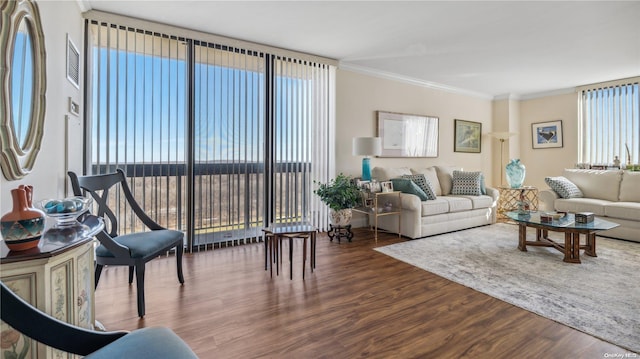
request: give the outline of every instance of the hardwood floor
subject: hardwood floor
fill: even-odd
[[[141,321],[137,316],[135,286],[127,285],[127,267],[105,267],[96,294],[96,318],[110,330],[129,330],[151,326],[168,326],[184,339],[201,358],[351,358],[360,357],[383,358],[460,358],[604,358],[607,353],[626,353],[621,348],[447,280],[372,250],[376,246],[370,231],[357,229],[353,242],[330,242],[324,233],[318,236],[317,268],[312,274],[307,266],[306,280],[301,277],[301,242],[294,244],[294,278],[290,281],[287,255],[280,276],[271,278],[264,268],[264,245],[260,243],[218,249],[186,255],[184,259],[185,285],[180,287],[175,271],[175,259],[171,257],[157,259],[148,263],[146,273],[146,316]],[[399,242],[397,237],[381,234],[378,246]]]

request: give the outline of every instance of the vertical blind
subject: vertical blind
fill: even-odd
[[[618,83],[608,86],[598,86],[582,89],[580,98],[579,145],[579,162],[600,165],[611,165],[615,156],[618,156],[622,164],[626,164],[630,156],[632,163],[640,163],[640,94],[638,80],[627,83]]]
[[[188,231],[189,245],[195,246],[260,236],[260,228],[271,222],[308,221],[322,229],[326,220],[326,210],[312,193],[315,180],[325,181],[333,175],[335,67],[329,65],[230,46],[98,21],[90,20],[87,24],[87,146],[87,171],[94,174],[110,172],[118,168],[125,170],[136,198],[150,216],[169,228]],[[127,211],[117,191],[111,194],[125,231],[139,230],[140,226]]]

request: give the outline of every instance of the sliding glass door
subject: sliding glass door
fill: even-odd
[[[94,21],[87,24],[88,49],[87,104],[87,173],[106,173],[121,167],[126,171],[135,195],[150,215],[164,226],[187,231],[188,246],[198,246],[221,242],[236,241],[259,236],[266,223],[307,220],[322,226],[324,208],[312,194],[314,179],[325,180],[331,171],[330,161],[333,136],[333,97],[334,69],[330,66],[207,42]],[[139,230],[140,226],[123,207],[119,213],[127,231]],[[119,193],[114,192],[112,201],[120,203]]]

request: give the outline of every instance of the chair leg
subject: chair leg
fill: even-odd
[[[129,266],[129,284],[132,284],[133,280],[134,272],[134,268],[133,266]]]
[[[184,248],[183,248],[182,244],[180,244],[176,246],[176,253],[177,269],[177,273],[180,284],[184,284],[183,270],[182,267],[182,260]]]
[[[145,313],[145,306],[144,285],[145,267],[145,263],[141,263],[135,266],[136,273],[137,295],[137,299],[138,313],[139,317],[144,317]]]
[[[98,283],[100,278],[103,267],[103,265],[96,264],[95,267],[95,272],[94,276],[95,280],[95,285],[94,289],[97,288]]]

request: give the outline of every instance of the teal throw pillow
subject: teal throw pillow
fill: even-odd
[[[426,201],[428,198],[424,191],[414,182],[412,180],[403,178],[394,178],[390,180],[393,184],[394,191],[399,191],[403,193],[413,194],[419,197],[421,201]]]
[[[436,200],[436,195],[432,185],[428,179],[422,174],[414,174],[412,175],[403,175],[402,178],[411,180],[416,184],[423,190],[427,197],[427,200]]]

